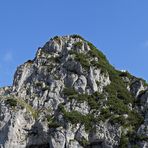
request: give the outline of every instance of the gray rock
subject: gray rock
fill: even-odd
[[[97,56],[90,56],[91,50],[92,50],[87,41],[76,35],[72,36],[56,37],[47,42],[43,47],[38,49],[34,60],[30,60],[18,67],[14,77],[13,86],[0,88],[0,147],[7,148],[23,148],[28,147],[43,148],[81,148],[86,147],[99,148],[115,148],[120,146],[121,134],[126,134],[134,129],[133,124],[126,128],[119,123],[112,123],[114,118],[112,117],[121,117],[128,122],[129,117],[128,113],[116,113],[116,111],[110,109],[111,105],[107,103],[112,99],[112,94],[108,94],[105,87],[112,84],[112,76],[109,72],[102,71],[101,67],[95,65],[99,62],[101,57]],[[127,88],[128,92],[135,96],[135,104],[130,103],[126,104],[123,99],[119,105],[126,105],[129,112],[134,111],[140,114],[144,117],[143,123],[134,132],[136,136],[148,136],[148,93],[147,88],[142,80],[135,77],[131,78],[124,77],[121,79],[125,85],[125,89]],[[88,68],[84,68],[84,58],[80,56],[78,61],[76,55],[82,53],[88,58],[89,63]],[[148,147],[148,144],[146,140],[134,141],[140,148],[144,148]],[[132,148],[132,144],[129,140],[128,146]],[[123,96],[125,90],[123,90],[123,94],[120,92]],[[67,88],[67,92],[63,91]],[[107,109],[107,108],[109,108],[109,114]]]

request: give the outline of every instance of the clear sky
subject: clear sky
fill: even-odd
[[[17,67],[29,59],[33,59],[35,55],[37,48],[42,46],[52,37],[56,35],[60,35],[79,34],[91,42],[105,53],[111,64],[112,64],[119,69],[126,69],[133,74],[139,77],[142,77],[148,81],[148,9],[148,0],[2,0],[0,2],[0,86],[12,85],[12,82],[14,73]]]

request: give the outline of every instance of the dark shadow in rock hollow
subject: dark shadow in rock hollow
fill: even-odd
[[[28,138],[27,142],[28,140],[27,147],[25,148],[47,148],[51,147],[49,145],[49,138],[48,133],[46,133],[43,129],[43,128],[42,124],[38,121],[37,120],[33,126],[32,126],[31,130],[28,131]]]

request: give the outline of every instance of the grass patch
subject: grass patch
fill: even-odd
[[[31,113],[32,117],[35,119],[37,119],[38,115],[38,111],[34,109],[33,108],[32,106],[25,102],[26,101],[20,98],[16,98],[17,101],[19,105],[25,108],[26,108],[27,111]]]
[[[23,106],[21,107],[26,108],[26,109],[30,114],[31,112],[32,117],[35,119],[37,119],[38,115],[39,112],[32,107],[32,106],[25,102],[26,101],[20,98],[18,98],[14,96],[10,96],[8,97],[6,96],[2,98],[5,100],[6,104],[8,104],[13,107],[16,107],[18,105]]]

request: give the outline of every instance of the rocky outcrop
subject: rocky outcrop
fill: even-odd
[[[147,84],[141,79],[135,77],[126,72],[118,71],[110,65],[103,53],[90,43],[77,35],[70,35],[72,36],[55,37],[46,43],[43,47],[38,49],[36,56],[33,60],[29,60],[25,63],[18,67],[14,76],[13,86],[0,89],[0,146],[6,148],[40,148],[44,147],[57,148],[77,148],[90,147],[94,148],[99,147],[111,148],[122,147],[147,147],[148,133],[148,114],[147,110],[148,106],[148,97]]]

